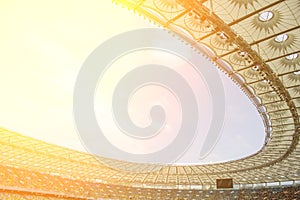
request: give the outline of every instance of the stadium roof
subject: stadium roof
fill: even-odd
[[[183,166],[139,164],[93,157],[87,154],[52,145],[36,140],[2,129],[0,136],[1,166],[30,170],[34,172],[90,182],[115,184],[119,185],[152,188],[202,189],[215,188],[215,180],[221,178],[233,178],[235,185],[260,184],[279,182],[300,181],[300,150],[299,141],[300,127],[299,122],[300,100],[300,26],[300,2],[296,0],[263,1],[251,0],[244,1],[236,0],[220,0],[216,1],[194,0],[187,1],[179,0],[133,0],[123,1],[116,1],[152,20],[159,25],[184,35],[193,40],[192,47],[204,49],[206,53],[221,71],[227,74],[251,100],[262,116],[266,131],[265,146],[255,154],[245,158],[224,163],[204,165]],[[121,171],[109,166],[117,166],[128,170]],[[108,165],[100,164],[99,159]],[[4,169],[1,175],[5,176]]]

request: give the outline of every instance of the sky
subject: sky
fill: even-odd
[[[109,0],[87,0],[83,2],[77,1],[36,1],[32,0],[24,1],[1,0],[0,5],[0,25],[1,29],[0,44],[0,126],[7,129],[54,144],[81,151],[87,151],[77,132],[73,114],[73,92],[77,76],[84,62],[93,50],[105,41],[113,36],[123,32],[135,29],[149,27],[157,27],[131,11],[114,4]],[[240,158],[257,152],[262,146],[265,135],[263,124],[258,112],[250,101],[228,77],[220,72],[225,92],[225,119],[220,137],[211,153],[203,159],[199,159],[198,151],[199,145],[196,141],[192,145],[177,163],[210,163]],[[158,95],[165,92],[157,88],[151,89]],[[171,101],[176,103],[176,98],[170,97]],[[137,99],[142,94],[136,93]],[[138,100],[132,104],[139,105]],[[131,115],[140,114],[133,111]]]

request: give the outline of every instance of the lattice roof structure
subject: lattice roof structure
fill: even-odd
[[[54,199],[60,195],[72,198],[97,198],[114,192],[110,187],[117,187],[127,195],[131,191],[138,192],[138,188],[151,193],[153,188],[171,190],[215,189],[216,179],[225,178],[233,178],[235,188],[280,185],[286,183],[294,184],[300,182],[300,147],[299,142],[300,126],[299,122],[300,96],[300,2],[296,0],[280,0],[276,1],[254,0],[209,0],[116,0],[121,4],[153,21],[158,25],[186,36],[192,48],[201,49],[219,69],[228,75],[251,100],[261,115],[265,126],[265,143],[262,149],[255,154],[242,159],[216,164],[185,166],[139,164],[95,157],[88,154],[41,142],[4,129],[0,129],[0,172],[1,188],[12,190],[19,188],[29,191],[51,194]],[[117,170],[102,162],[121,167],[127,171]]]

